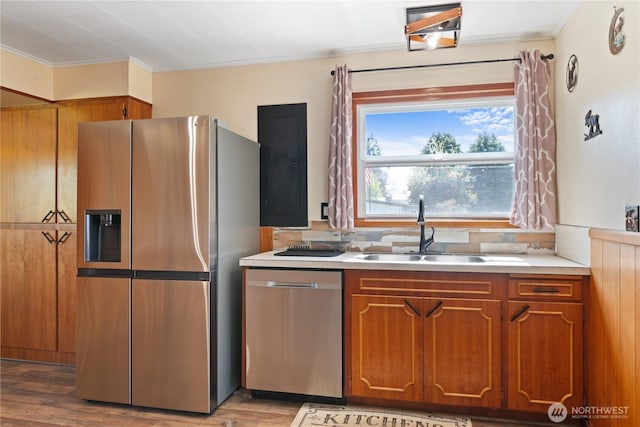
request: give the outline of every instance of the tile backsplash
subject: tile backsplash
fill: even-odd
[[[310,228],[273,228],[273,250],[288,248],[288,246],[303,245],[314,247],[329,247],[358,252],[417,252],[420,236],[419,227],[382,227],[378,228],[366,227],[346,231],[330,229],[326,221],[312,221]],[[435,228],[435,243],[429,247],[430,251],[457,253],[486,253],[555,254],[555,232],[534,232],[513,228],[490,228],[486,229],[468,228]],[[429,228],[426,232],[427,238],[431,232]]]

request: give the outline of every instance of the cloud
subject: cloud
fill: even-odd
[[[456,110],[450,111],[459,115],[459,119],[462,124],[472,129],[473,132],[477,134],[484,132],[498,136],[505,135],[513,133],[513,107],[493,107],[488,109],[478,109]]]

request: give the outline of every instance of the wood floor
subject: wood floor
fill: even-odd
[[[84,427],[97,426],[153,426],[162,427],[185,426],[223,426],[227,427],[272,426],[289,426],[302,403],[276,401],[264,399],[254,399],[246,392],[238,391],[225,402],[211,415],[200,415],[111,404],[84,401],[75,397],[75,367],[67,365],[57,365],[0,360],[0,423],[1,427],[26,426],[32,427],[55,426],[80,426]],[[526,424],[510,422],[499,422],[472,418],[473,427],[512,427],[526,425],[553,425],[551,424]]]

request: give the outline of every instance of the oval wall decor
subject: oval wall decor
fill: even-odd
[[[578,61],[577,56],[574,54],[570,56],[567,64],[566,75],[566,85],[569,92],[573,91],[577,84],[578,78]]]
[[[614,14],[611,21],[610,25],[609,34],[609,47],[612,54],[618,54],[623,48],[625,44],[625,36],[623,27],[624,25],[624,17],[622,14],[625,8],[614,8]]]

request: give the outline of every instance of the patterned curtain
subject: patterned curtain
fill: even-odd
[[[550,73],[549,64],[541,59],[541,52],[536,50],[532,52],[523,51],[519,53],[520,63],[516,63],[514,69],[515,79],[516,112],[515,123],[516,127],[515,196],[510,223],[526,230],[553,230],[556,223],[556,163],[555,154],[556,148],[555,127],[549,92],[549,83]]]
[[[329,182],[328,219],[330,228],[352,229],[354,225],[354,214],[352,180],[351,149],[352,121],[352,98],[350,74],[346,65],[335,67],[334,73],[330,135],[329,158]]]

